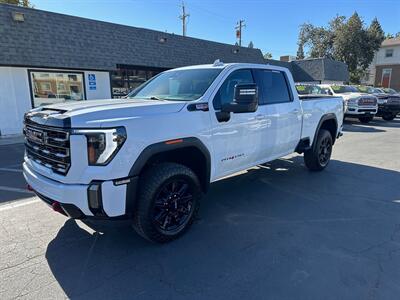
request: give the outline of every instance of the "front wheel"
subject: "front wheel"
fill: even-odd
[[[390,121],[395,120],[393,119],[397,116],[395,114],[387,113],[388,114],[384,114],[382,117],[382,119],[384,119],[386,121]]]
[[[361,123],[368,123],[372,121],[373,120],[373,116],[363,116],[358,118]]]
[[[314,171],[320,171],[324,169],[329,163],[332,151],[333,142],[332,137],[329,131],[324,129],[321,129],[318,134],[317,139],[314,143],[313,147],[309,150],[305,151],[304,156],[305,165],[309,170]]]
[[[141,236],[153,242],[163,243],[168,242],[179,237],[189,228],[193,221],[197,212],[202,192],[200,183],[195,173],[187,167],[176,163],[162,163],[152,167],[146,171],[141,182],[137,204],[134,214],[133,227]]]

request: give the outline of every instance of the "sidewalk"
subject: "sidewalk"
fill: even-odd
[[[14,135],[0,136],[0,146],[4,145],[19,144],[24,142],[24,137],[21,133],[21,135]]]

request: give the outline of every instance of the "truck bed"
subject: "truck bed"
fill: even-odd
[[[310,143],[312,143],[314,138],[315,133],[320,120],[323,115],[330,114],[335,114],[338,124],[338,128],[340,129],[342,125],[343,121],[343,99],[340,97],[329,96],[319,95],[302,95],[304,96],[299,96],[301,103],[303,111],[303,118],[302,131],[301,138],[310,138]]]

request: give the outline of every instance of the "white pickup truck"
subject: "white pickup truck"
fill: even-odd
[[[322,170],[328,165],[335,141],[341,134],[343,115],[343,99],[334,97],[309,97],[299,100],[291,73],[285,68],[269,65],[247,64],[225,64],[217,62],[212,65],[191,66],[163,72],[136,89],[124,99],[117,99],[64,103],[34,109],[25,114],[24,123],[26,153],[23,165],[23,171],[29,188],[54,209],[72,218],[131,218],[136,231],[149,240],[157,242],[167,242],[181,235],[191,224],[198,207],[201,196],[208,190],[210,183],[234,173],[278,158],[294,152],[304,153],[305,164],[312,171]]]
[[[325,93],[335,96],[339,96],[343,98],[345,107],[344,112],[345,116],[353,117],[358,118],[361,123],[368,123],[373,120],[378,111],[378,101],[376,97],[372,95],[366,93],[362,93],[356,88],[352,86],[346,85],[326,84],[322,84],[318,86],[323,89]]]

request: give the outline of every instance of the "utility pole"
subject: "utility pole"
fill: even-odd
[[[236,36],[239,40],[239,46],[241,46],[242,38],[242,28],[246,27],[245,23],[244,22],[246,21],[242,20],[240,20],[237,22],[237,26],[235,27],[236,31]]]
[[[190,16],[190,14],[187,14],[185,10],[185,4],[183,1],[181,6],[182,8],[182,15],[179,16],[179,17],[182,21],[182,35],[185,36],[186,36],[186,18]]]

